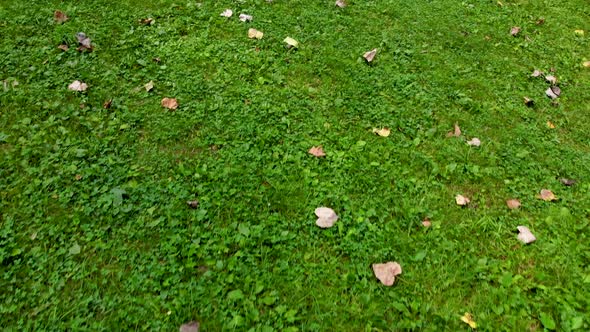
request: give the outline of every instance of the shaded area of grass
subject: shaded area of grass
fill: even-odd
[[[467,327],[458,318],[466,311],[473,313],[482,331],[541,329],[550,316],[560,330],[588,329],[590,282],[588,239],[589,185],[588,123],[590,71],[580,65],[588,58],[588,14],[585,1],[495,2],[415,1],[359,1],[342,10],[329,1],[275,1],[271,4],[261,1],[174,4],[170,1],[64,3],[56,1],[8,2],[0,10],[0,78],[6,82],[0,102],[0,195],[1,325],[13,329],[175,329],[184,322],[198,318],[206,330],[397,330],[459,330]],[[370,264],[397,259],[405,271],[393,288],[383,288],[372,275]],[[563,93],[555,107],[544,95],[547,83],[528,77],[535,67],[546,71],[554,67]],[[321,230],[314,226],[313,208],[324,205],[334,208],[342,218],[333,229]],[[84,31],[96,46],[94,53],[62,52],[55,47],[64,41],[75,47],[75,32]],[[515,228],[522,224],[531,228],[539,240],[526,248],[516,241]],[[218,17],[223,8],[255,15],[253,24]],[[541,188],[551,188],[561,200],[550,204],[534,198]],[[162,97],[178,97],[180,109],[169,113],[159,106]],[[79,79],[91,86],[86,94],[67,92],[67,85]],[[460,193],[473,198],[471,208],[462,209],[454,205],[454,196]],[[62,26],[52,23],[53,10],[63,10],[72,18]],[[306,150],[321,143],[328,155],[323,160],[310,157]],[[281,41],[288,35],[301,42],[300,50],[285,50]],[[376,62],[367,66],[359,56],[378,46]],[[246,39],[248,26],[266,33],[261,42]],[[464,138],[444,138],[455,122],[460,123]],[[504,205],[507,198],[520,198],[522,209],[510,212]],[[376,137],[370,129],[385,126],[393,129],[389,138]],[[463,139],[477,136],[484,142],[480,148],[470,148]],[[558,177],[576,178],[578,185],[561,187]],[[522,102],[523,95],[533,98],[537,105],[528,109]],[[509,35],[511,26],[522,26],[522,34],[516,38]],[[189,209],[184,202],[198,197],[199,209]],[[430,230],[420,226],[424,216],[434,221]],[[153,79],[155,90],[148,94],[141,87]],[[150,27],[137,22],[148,16],[156,20]],[[101,106],[113,98],[111,110]]]

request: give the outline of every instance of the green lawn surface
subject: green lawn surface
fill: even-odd
[[[244,0],[240,1],[100,0],[0,0],[0,291],[0,326],[7,331],[177,331],[182,324],[196,319],[204,331],[470,331],[460,317],[471,312],[479,331],[590,331],[590,73],[590,7],[587,0],[489,1],[415,0],[350,0],[345,8],[336,7],[333,0]],[[404,270],[392,287],[383,286],[372,272],[371,264],[398,261]],[[314,210],[322,205],[334,209],[340,218],[332,229],[317,228]],[[556,77],[562,95],[552,101],[544,92],[551,85],[542,77],[530,77],[535,68]],[[525,246],[517,238],[517,226],[527,226],[538,240]],[[83,32],[92,40],[93,52],[77,52],[77,32]],[[174,112],[160,106],[162,98],[177,98],[179,106]],[[76,79],[89,85],[85,93],[67,90]],[[545,188],[557,195],[556,201],[544,201],[536,197]],[[321,144],[327,156],[316,159],[307,150]],[[56,9],[70,17],[63,25],[53,21]],[[248,39],[250,27],[264,32],[262,40]],[[300,47],[288,49],[283,41],[287,36],[298,40]],[[378,48],[374,62],[366,63],[363,53]],[[461,129],[461,137],[446,137],[456,122]],[[389,137],[374,135],[373,128],[391,128]],[[470,197],[468,206],[457,206],[455,195]],[[510,211],[505,202],[517,198],[522,207]],[[240,22],[240,13],[252,14],[253,22]],[[561,177],[578,181],[572,187],[561,184]],[[481,140],[479,148],[466,143],[475,136]],[[227,8],[234,10],[231,19],[219,16]],[[152,80],[155,88],[147,92],[143,86]],[[510,34],[512,26],[522,29],[515,37]],[[534,105],[525,105],[523,97],[534,99]],[[196,209],[186,203],[198,199]],[[421,225],[427,217],[432,227]]]

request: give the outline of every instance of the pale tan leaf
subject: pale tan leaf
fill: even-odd
[[[153,81],[149,81],[148,83],[144,85],[144,87],[147,92],[151,91],[154,87],[154,83]]]
[[[509,199],[511,200],[507,200],[506,203],[509,209],[518,209],[521,205],[520,201],[516,199]]]
[[[575,184],[576,184],[577,181],[572,179],[562,178],[560,178],[560,182],[564,185],[567,186],[571,186]]]
[[[376,55],[378,50],[376,48],[367,52],[365,52],[363,56],[368,63],[372,62],[374,59]]]
[[[585,32],[586,31],[582,30],[578,29],[579,30],[574,30],[574,33],[581,36],[584,36]]]
[[[558,98],[561,92],[561,90],[557,87],[550,87],[545,91],[546,95],[552,99],[554,99]]]
[[[531,75],[533,77],[538,77],[544,74],[543,73],[543,72],[539,70],[535,69]]]
[[[523,226],[518,226],[517,228],[519,232],[518,237],[519,240],[525,244],[528,244],[533,242],[537,239],[536,238],[527,227]]]
[[[239,16],[239,20],[243,22],[249,22],[253,20],[253,17],[250,15],[244,14],[240,14]]]
[[[557,200],[557,198],[551,190],[546,189],[542,189],[537,197],[537,198],[541,199],[545,201],[553,201]]]
[[[347,3],[343,0],[337,0],[335,3],[336,6],[342,8],[346,7],[347,5]]]
[[[257,30],[252,28],[251,27],[248,31],[248,37],[251,39],[262,39],[264,35],[263,32]]]
[[[291,47],[295,48],[298,48],[299,46],[299,42],[296,40],[290,37],[286,37],[284,40],[284,41],[290,49]]]
[[[461,136],[461,130],[457,122],[456,124],[455,122],[454,127],[454,131],[447,133],[447,137],[457,137]]]
[[[456,198],[456,204],[462,206],[464,206],[470,203],[470,199],[462,195],[456,195],[455,200]]]
[[[316,157],[322,157],[326,156],[325,152],[323,151],[323,147],[321,146],[315,146],[311,148],[310,149],[308,152],[309,153]]]
[[[557,78],[553,75],[549,75],[545,76],[546,81],[551,84],[554,85],[557,83]]]
[[[520,27],[516,26],[511,28],[510,33],[512,36],[516,36],[520,33],[521,29]]]
[[[223,11],[220,15],[220,16],[224,17],[229,18],[233,15],[233,11],[231,9],[227,9]]]
[[[69,46],[65,44],[62,44],[58,46],[59,49],[65,52],[67,52],[69,50]]]
[[[472,314],[471,314],[467,312],[461,317],[461,321],[462,321],[467,324],[473,329],[475,329],[477,328],[477,324],[474,320]]]
[[[68,20],[69,18],[64,12],[57,10],[54,13],[54,19],[56,23],[61,24],[62,24]]]
[[[546,124],[549,129],[555,129],[556,127],[551,121],[547,121],[547,123]]]
[[[389,128],[385,127],[381,128],[374,128],[372,132],[382,137],[386,137],[390,136],[391,131]]]
[[[396,262],[389,262],[385,263],[380,263],[372,264],[372,268],[375,275],[382,284],[386,286],[391,286],[394,284],[396,276],[402,274],[402,269],[400,264]]]
[[[526,106],[530,106],[529,107],[534,105],[534,101],[528,97],[525,96],[524,98],[524,102]]]
[[[324,207],[320,207],[315,209],[315,213],[318,218],[316,222],[316,225],[322,228],[329,228],[333,226],[338,219],[339,218],[335,211],[330,208]]]
[[[585,61],[584,63],[583,61],[583,66],[587,68],[590,68],[590,61]]]
[[[87,84],[80,81],[76,80],[68,86],[68,89],[74,91],[82,92],[86,90],[88,88]]]
[[[472,138],[471,140],[467,141],[467,144],[471,146],[479,147],[481,145],[481,141],[477,138]]]
[[[163,98],[161,102],[161,105],[166,108],[171,110],[175,110],[177,109],[179,105],[176,99],[174,98]]]
[[[431,227],[432,224],[430,220],[428,219],[430,218],[426,218],[422,221],[422,225],[427,228],[430,227]]]
[[[195,321],[191,321],[191,322],[181,325],[180,329],[179,327],[179,332],[199,332],[200,325],[199,322]]]

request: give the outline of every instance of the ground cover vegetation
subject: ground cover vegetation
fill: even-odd
[[[198,320],[201,330],[276,331],[460,331],[475,328],[484,331],[590,330],[590,270],[589,266],[590,164],[590,9],[586,0],[552,1],[351,0],[339,7],[332,1],[173,1],[167,0],[25,1],[0,1],[0,324],[5,330],[178,330],[182,324]]]

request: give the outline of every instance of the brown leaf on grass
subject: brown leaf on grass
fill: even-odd
[[[240,14],[239,16],[239,20],[243,22],[249,22],[253,20],[253,17],[250,15],[244,14]]]
[[[78,39],[79,47],[76,49],[81,52],[86,51],[92,51],[93,47],[91,43],[91,39],[86,36],[84,32],[80,32],[76,34],[77,41]]]
[[[56,23],[61,24],[62,24],[68,20],[69,18],[64,12],[57,10],[54,13],[54,19]]]
[[[199,201],[197,200],[190,200],[186,202],[189,207],[193,209],[194,209],[198,208],[199,204]]]
[[[223,11],[220,15],[220,16],[224,17],[229,18],[233,15],[233,11],[231,9],[227,9]]]
[[[387,286],[391,286],[394,284],[396,276],[402,274],[402,269],[400,264],[396,262],[389,262],[385,263],[380,263],[372,264],[372,268],[375,275],[383,285]]]
[[[553,85],[555,85],[557,82],[557,78],[553,75],[547,75],[546,77],[545,75],[545,80],[549,83]]]
[[[584,63],[583,61],[583,66],[587,68],[590,68],[590,61],[585,61]]]
[[[200,325],[199,322],[195,321],[191,321],[191,322],[181,325],[179,329],[179,332],[199,332]]]
[[[179,105],[176,99],[174,98],[163,98],[161,101],[161,105],[166,108],[171,110],[175,110],[177,109]]]
[[[335,3],[336,6],[342,8],[346,7],[347,5],[347,3],[343,0],[337,0]]]
[[[545,201],[553,201],[557,200],[557,198],[551,190],[546,189],[542,189],[539,195],[536,197]]]
[[[467,141],[467,144],[471,146],[479,147],[481,145],[481,141],[477,138],[472,138],[471,140]]]
[[[323,147],[321,146],[315,146],[309,149],[308,153],[316,157],[322,157],[326,156],[325,152],[323,151]]]
[[[531,77],[539,77],[544,74],[543,73],[543,72],[539,70],[535,69],[531,75]]]
[[[386,137],[390,136],[391,131],[390,128],[384,127],[382,128],[375,128],[373,129],[373,133],[377,134],[377,135],[382,137]]]
[[[427,228],[430,227],[431,227],[432,224],[429,218],[425,218],[422,222],[422,225]]]
[[[506,203],[509,209],[518,209],[521,205],[520,201],[516,199],[509,199],[511,200],[507,200]]]
[[[103,104],[103,108],[106,109],[110,109],[112,105],[113,99],[110,99],[106,101]]]
[[[546,95],[552,99],[555,99],[559,97],[561,93],[561,91],[559,87],[555,86],[549,88],[545,91]]]
[[[512,27],[510,31],[510,35],[515,36],[516,36],[520,33],[521,29],[520,27],[516,26],[514,27]]]
[[[560,178],[560,181],[563,185],[568,186],[573,186],[577,181],[572,179],[562,178]]]
[[[150,92],[154,87],[154,83],[153,81],[149,81],[148,83],[144,85],[145,90],[148,92]]]
[[[555,129],[556,127],[551,121],[547,121],[547,123],[546,124],[549,129]]]
[[[68,86],[68,88],[69,90],[81,92],[85,91],[88,87],[87,84],[77,80],[73,82]]]
[[[259,40],[263,38],[263,32],[257,30],[252,28],[251,27],[248,31],[248,38],[253,39],[259,39]]]
[[[63,50],[61,51],[67,52],[69,50],[69,46],[65,44],[60,44],[58,47],[58,49]]]
[[[139,23],[145,25],[151,25],[155,22],[153,18],[144,18],[139,20]]]
[[[524,98],[524,102],[526,106],[530,107],[534,105],[534,101],[528,97],[525,96]]]
[[[536,238],[527,227],[523,226],[517,226],[518,232],[519,230],[518,239],[525,244],[528,244],[533,242],[537,239]]]
[[[464,196],[460,195],[456,195],[455,200],[456,200],[456,204],[461,206],[465,206],[469,204],[470,203],[470,199]]]
[[[455,122],[454,127],[454,131],[448,132],[446,136],[449,137],[457,137],[461,136],[461,130],[457,122],[456,124]]]
[[[315,209],[315,213],[318,218],[316,221],[316,225],[320,227],[321,228],[329,228],[333,226],[338,219],[339,218],[335,211],[330,208],[324,207],[320,207]]]
[[[377,53],[377,49],[376,48],[370,51],[366,52],[365,52],[363,56],[368,63],[371,63],[374,59]]]
[[[543,25],[545,22],[545,18],[542,17],[540,18],[535,22],[537,26],[538,25]]]

